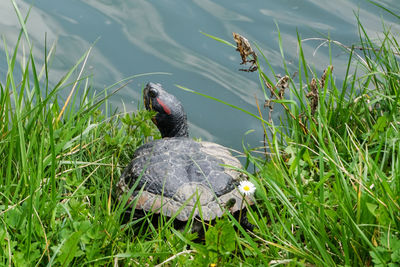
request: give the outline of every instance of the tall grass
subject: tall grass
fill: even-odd
[[[291,74],[283,62],[286,72],[284,77],[270,77],[265,73],[275,73],[267,59],[259,49],[258,73],[265,98],[264,110],[259,107],[259,114],[251,114],[259,119],[265,132],[265,160],[247,150],[247,158],[255,167],[256,173],[248,173],[251,180],[258,185],[258,201],[250,216],[257,229],[248,236],[241,236],[244,243],[256,240],[260,249],[252,251],[258,260],[264,260],[270,264],[309,265],[383,266],[400,264],[400,152],[400,104],[399,63],[400,47],[395,36],[384,26],[381,40],[371,40],[357,15],[360,39],[358,46],[348,47],[334,40],[322,40],[331,46],[336,45],[345,50],[349,55],[346,73],[342,83],[337,84],[331,59],[324,72],[318,74],[309,66],[302,48],[302,38],[298,36],[299,54],[297,75]],[[274,105],[282,105],[285,112],[279,124],[272,122]],[[284,61],[284,49],[280,39],[280,50]],[[208,35],[226,45],[227,41]]]
[[[117,254],[117,236],[123,232],[119,222],[124,207],[111,205],[112,187],[120,172],[118,163],[121,159],[125,163],[130,159],[130,152],[143,143],[144,137],[156,134],[153,126],[149,123],[150,113],[141,111],[136,114],[104,114],[100,106],[107,106],[107,90],[96,95],[90,87],[90,77],[81,77],[90,50],[68,71],[62,79],[51,88],[51,84],[48,63],[53,55],[46,50],[41,72],[31,51],[31,45],[25,25],[25,21],[18,9],[16,3],[12,1],[21,25],[21,32],[11,55],[4,37],[5,55],[8,71],[0,83],[0,175],[1,179],[0,202],[0,264],[9,266],[58,265],[81,264],[104,258],[110,261],[111,255]],[[28,47],[28,55],[23,54],[21,62],[17,62],[23,41]],[[66,100],[60,97],[62,91],[69,91]],[[87,254],[82,257],[83,250]]]
[[[329,62],[325,72],[316,74],[308,65],[302,49],[302,40],[298,35],[299,53],[297,75],[294,79],[287,69],[285,77],[271,77],[266,73],[274,73],[266,57],[259,51],[258,73],[265,97],[265,109],[260,107],[259,114],[248,114],[259,119],[265,133],[266,155],[261,157],[245,149],[248,161],[257,171],[253,173],[243,170],[257,186],[256,203],[248,213],[248,219],[256,226],[253,232],[245,231],[233,216],[228,214],[207,227],[204,240],[195,243],[196,235],[190,232],[190,221],[184,231],[176,231],[167,218],[161,218],[158,227],[151,222],[151,215],[142,219],[123,220],[126,208],[124,204],[115,200],[113,188],[123,168],[129,161],[134,150],[150,136],[158,136],[150,120],[152,114],[141,109],[134,114],[106,112],[108,89],[97,95],[90,86],[90,77],[82,77],[82,70],[90,51],[81,57],[59,82],[51,86],[49,68],[53,50],[46,51],[41,68],[31,52],[22,56],[23,60],[17,61],[22,40],[31,48],[24,19],[13,1],[21,26],[20,35],[11,54],[4,37],[5,59],[8,65],[8,72],[0,81],[0,264],[8,266],[53,265],[168,265],[267,265],[375,265],[400,264],[400,217],[399,66],[398,61],[400,46],[388,28],[384,28],[381,40],[372,42],[359,20],[360,48],[348,48],[349,57],[346,74],[341,84],[336,84],[333,65]],[[269,119],[275,105],[284,105],[282,123],[274,123]],[[60,93],[66,91],[69,96],[64,100]],[[285,49],[280,41],[283,60]]]
[[[357,16],[360,38],[360,48],[349,48],[349,61],[343,83],[339,85],[335,82],[332,66],[328,66],[323,74],[318,75],[309,68],[302,49],[302,40],[298,37],[299,51],[298,76],[294,79],[290,78],[292,74],[287,71],[288,83],[282,87],[278,80],[269,79],[263,70],[258,71],[266,92],[271,91],[272,98],[265,100],[285,105],[286,113],[285,128],[271,124],[266,127],[270,132],[266,141],[272,154],[269,160],[263,161],[248,154],[250,160],[259,171],[250,177],[260,185],[257,227],[260,231],[254,233],[269,249],[268,257],[272,262],[284,258],[291,262],[297,261],[319,265],[374,265],[383,266],[400,264],[400,157],[399,122],[400,116],[399,51],[400,47],[395,36],[384,27],[381,41],[371,41]],[[278,95],[280,88],[297,101],[286,101]]]

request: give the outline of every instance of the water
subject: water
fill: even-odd
[[[234,49],[205,36],[201,31],[232,42],[232,32],[238,32],[259,45],[277,73],[284,74],[278,43],[278,24],[283,42],[289,69],[293,72],[297,69],[297,31],[305,38],[329,36],[333,39],[350,46],[358,42],[357,23],[353,12],[359,12],[362,23],[371,37],[376,38],[381,30],[381,19],[391,22],[392,30],[398,33],[400,28],[396,19],[388,15],[366,1],[350,0],[292,0],[270,1],[261,0],[245,1],[219,0],[178,0],[174,1],[162,0],[153,1],[145,0],[63,0],[35,0],[28,23],[28,29],[34,48],[35,57],[40,64],[44,54],[44,40],[46,35],[49,47],[56,40],[56,56],[52,61],[50,72],[51,78],[55,83],[95,42],[85,74],[93,74],[93,83],[98,91],[131,75],[153,72],[167,72],[171,75],[155,75],[138,78],[111,99],[113,106],[122,109],[124,105],[128,111],[134,111],[140,101],[140,88],[148,81],[161,82],[165,88],[179,97],[182,101],[188,114],[192,136],[219,143],[241,151],[243,143],[252,146],[260,145],[263,135],[260,123],[246,114],[208,99],[180,90],[174,85],[178,84],[215,97],[257,114],[255,98],[263,99],[257,74],[240,72],[240,56]],[[19,32],[19,24],[10,1],[2,0],[0,4],[0,33],[4,36],[9,48],[14,45]],[[328,49],[324,45],[314,53],[320,42],[308,41],[303,43],[310,66],[320,73],[329,65]],[[333,55],[335,68],[334,73],[339,81],[343,78],[347,57],[343,51],[336,49]],[[400,2],[396,0],[379,1],[395,10],[400,10]],[[0,67],[1,81],[5,82],[6,64],[2,53]],[[31,1],[17,1],[25,15]],[[256,130],[246,135],[249,130]]]

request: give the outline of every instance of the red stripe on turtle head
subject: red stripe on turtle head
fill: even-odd
[[[170,115],[171,114],[171,110],[169,108],[163,101],[158,98],[156,98],[157,102],[161,105],[164,111],[167,115]]]

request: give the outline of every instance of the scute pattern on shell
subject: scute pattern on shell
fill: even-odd
[[[236,187],[240,181],[240,173],[224,165],[240,168],[241,164],[225,147],[211,142],[197,142],[187,137],[175,137],[152,141],[142,146],[135,152],[134,158],[124,171],[117,186],[120,194],[128,192],[139,178],[140,179],[130,201],[139,196],[136,208],[148,211],[160,212],[170,217],[182,209],[176,218],[183,221],[188,219],[193,209],[196,208],[194,215],[199,216],[199,206],[204,219],[211,220],[222,215],[226,204],[233,200],[234,205],[230,209],[231,213],[241,209],[242,197]],[[143,192],[138,196],[138,194],[143,187]]]

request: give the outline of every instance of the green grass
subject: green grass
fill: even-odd
[[[20,36],[15,47],[5,49],[8,72],[0,80],[0,265],[11,266],[47,265],[52,266],[110,265],[118,264],[144,265],[169,264],[206,266],[213,263],[219,266],[287,265],[292,266],[328,265],[369,266],[400,265],[400,95],[399,44],[390,29],[384,28],[380,40],[371,40],[358,20],[361,49],[350,49],[346,75],[339,84],[334,76],[335,70],[329,61],[324,77],[309,67],[299,41],[298,74],[294,79],[287,69],[288,82],[275,86],[280,79],[266,73],[274,73],[267,59],[258,51],[258,74],[268,105],[257,114],[248,114],[258,118],[265,133],[265,156],[244,147],[248,162],[247,169],[256,172],[246,172],[257,187],[256,196],[257,202],[247,216],[255,226],[254,232],[246,232],[229,213],[207,228],[204,242],[194,242],[196,235],[189,232],[190,224],[182,231],[175,230],[167,218],[160,218],[159,228],[150,223],[152,216],[123,223],[124,199],[120,202],[115,201],[114,186],[123,168],[129,161],[134,150],[151,136],[160,137],[150,120],[152,114],[140,108],[133,114],[112,111],[107,102],[110,90],[122,85],[118,83],[98,94],[90,87],[92,77],[83,77],[82,72],[90,49],[55,86],[50,87],[49,72],[53,49],[46,50],[43,66],[38,65],[31,51],[18,62],[22,38],[31,47],[25,25],[25,20],[13,0],[21,26]],[[285,111],[279,124],[271,122],[269,117],[274,105],[283,105]],[[284,46],[280,43],[284,67]],[[71,97],[65,99],[60,96],[66,93]]]

